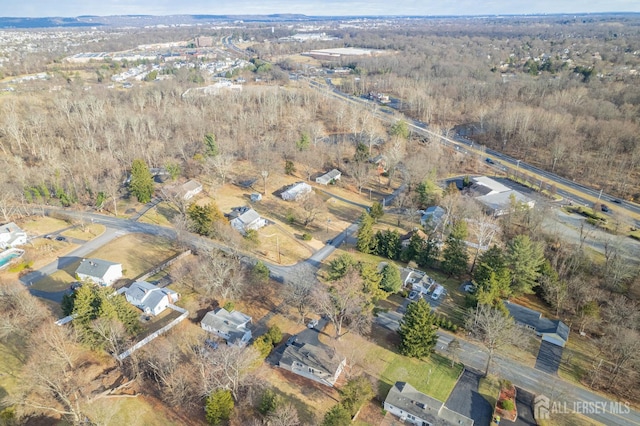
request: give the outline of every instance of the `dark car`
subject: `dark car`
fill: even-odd
[[[609,207],[603,204],[601,206],[601,210],[604,212],[608,212],[610,211]]]
[[[62,236],[58,236],[54,239],[57,241],[67,241],[66,237]]]
[[[618,204],[622,204],[622,200],[618,199],[613,199],[612,202]]]
[[[495,162],[490,158],[486,158],[485,162],[486,161],[489,164],[495,164]]]

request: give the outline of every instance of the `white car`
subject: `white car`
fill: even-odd
[[[308,324],[308,328],[311,329],[315,328],[318,324],[318,320],[316,319],[312,319]]]
[[[475,293],[476,289],[474,285],[472,284],[466,284],[464,287],[464,291],[472,294]]]
[[[414,300],[418,296],[418,292],[416,291],[411,291],[408,297],[410,300]]]

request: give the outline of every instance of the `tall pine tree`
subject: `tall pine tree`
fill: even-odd
[[[356,247],[360,252],[368,254],[375,251],[375,236],[373,232],[373,228],[374,220],[368,213],[364,213],[361,218],[360,224],[357,235],[358,239]]]
[[[421,358],[427,357],[432,352],[437,340],[435,321],[435,316],[431,311],[431,306],[423,298],[419,298],[418,301],[409,304],[406,312],[400,323],[399,333],[401,338],[400,349],[400,353],[406,356]]]
[[[135,196],[140,203],[148,203],[151,199],[154,189],[153,177],[146,163],[142,159],[137,159],[132,162],[131,177],[129,187],[130,192]]]
[[[540,275],[540,269],[544,262],[544,254],[542,245],[531,241],[527,235],[518,235],[511,240],[507,245],[506,262],[511,271],[511,288],[514,295],[518,296],[524,294],[532,294],[537,284],[537,280]]]
[[[466,222],[462,220],[454,222],[451,232],[447,238],[445,248],[443,251],[443,256],[442,269],[450,276],[457,276],[465,272],[468,266],[469,258],[465,241],[467,234]]]
[[[495,245],[479,256],[473,277],[474,282],[477,287],[476,297],[479,303],[496,306],[504,299],[508,298],[511,294],[510,284],[511,280],[511,274],[506,264],[506,260],[503,251]]]

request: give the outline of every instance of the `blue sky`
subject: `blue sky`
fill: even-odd
[[[147,14],[159,15],[182,14],[246,14],[299,13],[309,15],[461,15],[496,14],[561,13],[610,12],[620,11],[640,12],[640,0],[460,0],[379,0],[361,1],[337,0],[152,0],[1,0],[0,16],[18,16],[25,17],[99,15]]]

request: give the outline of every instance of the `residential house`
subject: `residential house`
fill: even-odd
[[[431,206],[426,209],[421,217],[421,226],[428,226],[433,229],[437,229],[443,226],[442,222],[444,217],[446,216],[446,211],[442,207],[438,206]]]
[[[201,321],[201,327],[206,331],[213,333],[226,340],[227,344],[245,346],[252,336],[251,330],[247,327],[252,318],[245,314],[235,310],[230,312],[223,308],[219,308],[214,311],[208,312]]]
[[[266,220],[259,215],[256,211],[248,207],[238,207],[233,209],[231,213],[226,216],[230,219],[231,226],[242,234],[244,235],[249,230],[257,230],[267,225]]]
[[[81,281],[89,281],[102,286],[109,286],[119,279],[123,276],[121,264],[99,259],[92,258],[94,259],[83,259],[76,271],[76,274]]]
[[[505,305],[513,318],[516,324],[530,329],[536,333],[543,340],[563,348],[568,340],[570,329],[566,324],[559,320],[552,320],[547,318],[543,318],[541,313],[526,307],[508,301],[504,301]]]
[[[403,282],[403,286],[407,287],[410,285],[412,290],[416,291],[422,294],[427,294],[432,286],[435,286],[436,284],[434,280],[423,272],[419,271],[409,268],[401,268],[401,278]]]
[[[312,191],[312,187],[304,182],[297,182],[282,192],[281,196],[283,200],[288,201],[296,201]]]
[[[405,382],[396,382],[393,387],[389,390],[384,402],[384,410],[393,415],[399,417],[402,422],[422,426],[433,426],[437,425],[450,426],[473,426],[474,420],[451,410],[444,405],[444,403],[438,400],[418,391],[409,384]]]
[[[408,247],[413,236],[416,235],[423,240],[425,240],[429,237],[421,230],[419,229],[415,229],[402,236],[401,237],[401,247],[404,248]]]
[[[23,245],[27,243],[27,234],[13,222],[11,222],[4,225],[0,226],[0,248],[4,249],[8,248],[12,248],[18,246]]]
[[[189,200],[199,193],[203,190],[202,184],[194,180],[190,180],[179,187],[177,193],[185,200]]]
[[[316,183],[322,184],[323,185],[327,185],[338,180],[340,180],[341,176],[341,172],[336,169],[334,169],[329,172],[328,172],[323,175],[316,178]]]
[[[163,312],[168,306],[179,300],[179,294],[172,290],[165,288],[160,288],[152,284],[145,281],[135,281],[130,287],[120,289],[118,293],[124,293],[125,297],[128,302],[142,310],[144,313],[156,316]]]
[[[282,354],[278,366],[299,375],[323,384],[329,386],[334,386],[338,378],[346,365],[346,358],[339,356],[333,348],[319,342],[317,338],[313,339],[299,339],[303,333],[317,333],[317,330],[305,330],[298,335],[298,339],[292,344],[286,347]]]

